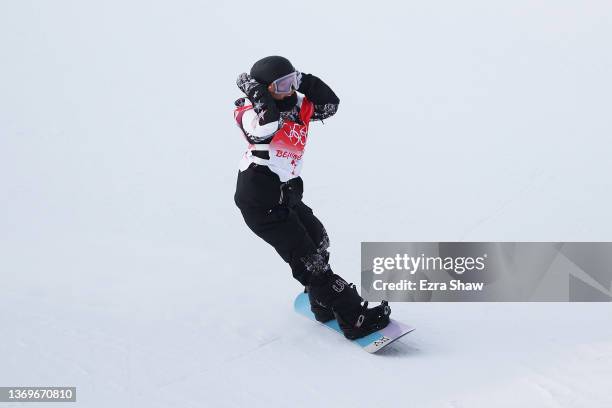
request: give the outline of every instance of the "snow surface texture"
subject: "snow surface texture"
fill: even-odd
[[[332,332],[296,315],[291,304],[300,288],[274,251],[248,231],[232,201],[238,159],[245,146],[232,120],[236,76],[261,56],[284,54],[301,70],[322,76],[342,98],[338,114],[323,125],[313,124],[304,170],[306,198],[330,232],[333,269],[358,283],[360,240],[589,241],[612,240],[611,191],[612,4],[604,1],[445,1],[345,3],[322,1],[272,3],[268,2],[45,1],[3,0],[0,9],[0,385],[77,385],[79,407],[238,407],[393,406],[416,407],[612,407],[612,306],[608,304],[393,304],[393,316],[418,328],[382,355],[369,355]]]

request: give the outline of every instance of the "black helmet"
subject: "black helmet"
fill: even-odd
[[[268,85],[275,80],[296,71],[295,69],[289,60],[280,56],[270,56],[261,59],[254,63],[250,71],[250,76],[260,83]]]

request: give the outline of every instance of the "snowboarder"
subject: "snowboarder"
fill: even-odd
[[[349,284],[331,270],[329,263],[329,238],[323,225],[302,200],[303,184],[300,173],[310,122],[328,118],[336,113],[340,101],[332,89],[316,76],[298,72],[286,57],[270,56],[257,61],[248,73],[238,75],[237,86],[247,96],[236,100],[234,117],[248,143],[248,148],[240,162],[234,199],[247,225],[253,232],[275,248],[279,255],[290,265],[294,278],[304,285],[308,293],[312,311],[318,321],[325,322],[336,318],[345,336],[351,339],[362,337],[386,326],[389,322],[390,309],[387,303],[371,308],[362,300],[353,284]]]

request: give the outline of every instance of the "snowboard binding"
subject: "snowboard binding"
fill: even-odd
[[[324,323],[334,319],[338,321],[339,326],[346,338],[352,340],[360,338],[386,327],[389,323],[389,318],[391,311],[388,302],[384,301],[378,306],[368,309],[368,303],[360,297],[354,284],[349,284],[338,275],[330,274],[326,281],[318,285],[311,285],[306,288],[310,303],[311,309],[317,321]]]
[[[387,301],[382,301],[380,305],[370,309],[368,307],[368,303],[366,300],[361,308],[361,313],[353,320],[345,320],[338,312],[333,312],[346,338],[352,340],[362,337],[386,327],[389,323],[389,318],[391,311]]]

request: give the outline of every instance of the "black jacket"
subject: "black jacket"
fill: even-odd
[[[297,177],[285,183],[281,183],[280,178],[266,166],[253,164],[248,169],[239,172],[234,200],[241,211],[266,211],[280,205],[286,205],[288,201],[300,200],[303,186],[301,178]],[[250,135],[248,129],[242,129],[249,143],[257,143],[262,144],[269,143],[277,130],[281,127],[284,121],[290,121],[299,122],[299,111],[297,95],[278,100],[273,99],[266,86],[255,81],[248,74],[244,73],[238,76],[237,85],[246,95],[259,117],[259,126],[269,128],[266,137]],[[329,86],[316,76],[309,74],[302,74],[300,85],[298,91],[306,96],[314,105],[314,112],[310,121],[326,119],[336,113],[339,105],[339,99]],[[242,106],[246,102],[243,97],[236,101],[236,106]],[[254,155],[261,153],[267,156],[268,152],[253,152]]]

